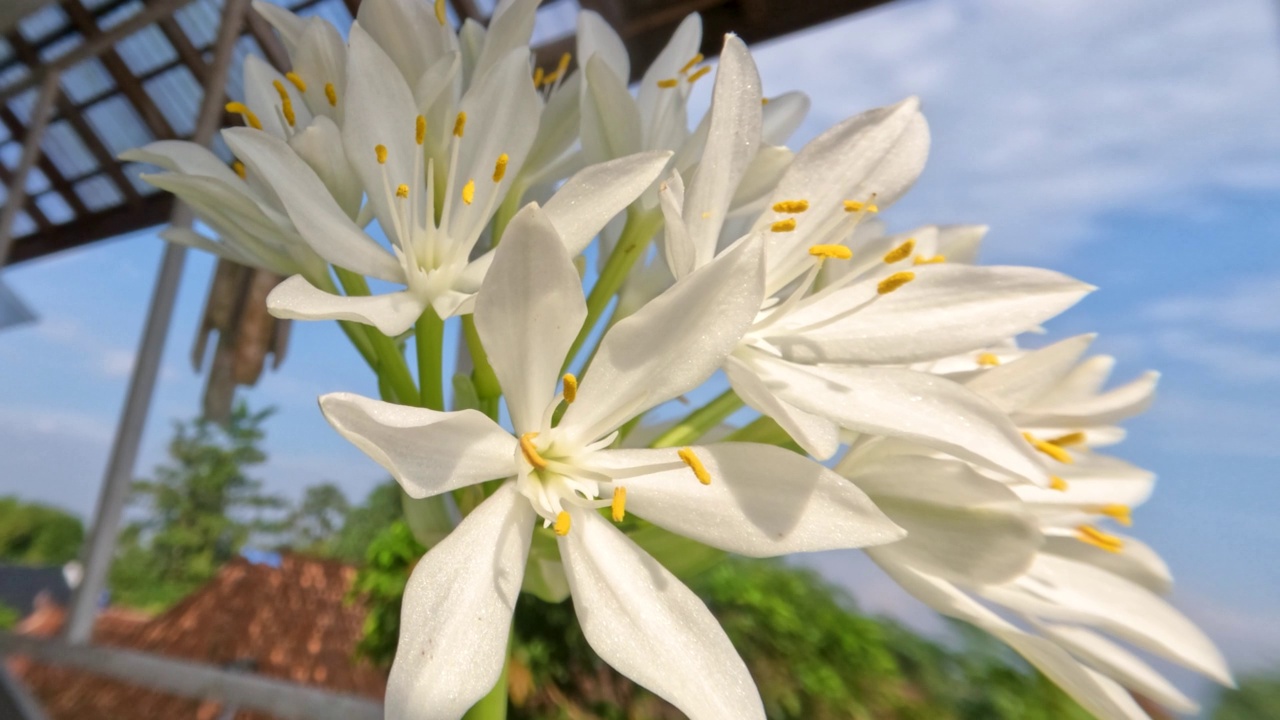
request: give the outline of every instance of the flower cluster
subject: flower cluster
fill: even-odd
[[[689,16],[631,94],[629,60],[621,39],[593,12],[579,16],[577,58],[538,68],[529,47],[537,0],[503,0],[487,28],[468,20],[455,30],[442,0],[365,0],[347,39],[324,20],[300,18],[265,2],[256,5],[282,36],[294,69],[282,75],[254,57],[245,62],[245,99],[227,105],[246,125],[223,131],[234,165],[190,143],[160,142],[126,154],[165,170],[146,179],[191,204],[215,237],[173,229],[164,237],[289,276],[267,299],[278,318],[339,320],[378,378],[381,400],[342,392],[321,396],[321,410],[336,430],[392,473],[407,493],[463,517],[419,562],[405,592],[402,632],[386,698],[388,718],[458,718],[494,688],[505,662],[513,608],[522,589],[553,599],[571,597],[586,638],[605,661],[698,720],[765,717],[747,668],[702,602],[639,542],[640,530],[682,537],[728,552],[758,557],[861,547],[912,595],[1003,639],[1101,718],[1146,718],[1129,690],[1185,712],[1195,705],[1115,638],[1229,684],[1229,671],[1211,642],[1163,599],[1171,579],[1156,553],[1116,531],[1153,487],[1151,474],[1094,450],[1122,439],[1116,423],[1146,408],[1156,376],[1104,392],[1111,360],[1085,356],[1090,336],[1027,351],[1013,340],[1070,307],[1093,288],[1051,270],[973,264],[985,228],[932,226],[889,235],[880,219],[921,174],[929,148],[929,130],[915,98],[851,117],[795,151],[785,145],[809,107],[800,93],[766,96],[747,47],[728,35],[714,71],[701,54],[701,20]],[[460,366],[448,404],[441,369],[448,323],[461,325]],[[691,131],[686,99],[698,82],[713,83],[710,109]],[[683,419],[662,421],[677,403],[715,397]],[[402,349],[412,337],[417,377]]]

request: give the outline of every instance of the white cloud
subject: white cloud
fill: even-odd
[[[1142,311],[1143,318],[1159,322],[1177,324],[1194,324],[1240,331],[1244,333],[1271,334],[1280,333],[1280,294],[1280,276],[1259,276],[1237,280],[1220,292],[1174,296],[1154,301]]]

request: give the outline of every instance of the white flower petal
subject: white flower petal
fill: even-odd
[[[548,99],[543,109],[537,135],[522,170],[530,187],[545,182],[557,180],[565,175],[556,174],[556,166],[568,156],[572,147],[577,143],[581,123],[580,104],[582,73],[576,71],[566,80],[561,81],[561,85]]]
[[[1102,636],[1085,628],[1058,624],[1044,623],[1038,626],[1046,635],[1100,672],[1168,709],[1178,713],[1191,714],[1199,711],[1199,705],[1181,692],[1149,665],[1133,654]]]
[[[989,227],[982,225],[950,225],[938,227],[937,253],[943,255],[948,262],[971,264],[976,262],[980,244],[987,234]]]
[[[255,259],[249,257],[230,244],[208,238],[188,228],[176,226],[172,226],[160,231],[159,237],[167,241],[204,251],[244,265],[257,266],[262,264]]]
[[[348,161],[343,148],[341,132],[336,124],[327,117],[322,116],[314,119],[308,127],[290,138],[289,145],[317,174],[344,213],[353,218],[359,212],[364,191]]]
[[[676,706],[692,720],[764,720],[764,709],[747,668],[718,624],[701,600],[661,565],[594,511],[573,510],[570,534],[558,540],[579,624],[592,648],[617,671]]]
[[[255,113],[262,126],[262,131],[278,138],[286,138],[285,121],[280,112],[280,98],[272,82],[285,80],[275,69],[271,67],[259,55],[249,54],[244,57],[243,78],[244,104]]]
[[[1119,552],[1107,551],[1087,543],[1080,542],[1073,537],[1049,537],[1046,541],[1044,552],[1091,564],[1136,583],[1159,595],[1166,595],[1172,590],[1173,578],[1167,565],[1155,550],[1138,539],[1122,534],[1116,534],[1123,544]]]
[[[285,319],[312,320],[349,320],[373,326],[391,338],[405,332],[416,322],[426,308],[424,300],[408,290],[369,296],[350,296],[336,295],[317,288],[301,275],[294,275],[275,287],[267,297],[267,308],[274,317]]]
[[[302,93],[307,106],[314,115],[327,117],[341,125],[345,105],[346,91],[347,45],[343,38],[331,24],[318,18],[309,18],[306,23],[297,51],[293,54],[294,68],[306,85],[306,91]],[[331,106],[326,86],[332,84],[337,102]]]
[[[636,103],[640,116],[651,121],[654,118],[661,94],[668,91],[656,85],[659,80],[676,78],[680,69],[699,52],[702,38],[702,21],[699,13],[691,13],[685,17],[672,35],[667,44],[646,70],[639,85]]]
[[[665,151],[652,151],[633,155],[588,166],[566,181],[542,209],[561,237],[570,255],[575,256],[583,252],[591,241],[610,220],[629,205],[655,181],[666,165],[672,153]]]
[[[736,353],[727,360],[724,369],[734,390],[747,405],[777,422],[804,450],[819,460],[825,460],[835,454],[839,446],[839,427],[828,419],[800,409],[782,400],[756,370],[753,364],[739,355],[750,357],[755,351],[747,350]]]
[[[597,353],[580,385],[577,401],[569,406],[559,427],[585,443],[606,435],[637,414],[688,391],[705,381],[719,366],[738,343],[759,308],[763,288],[761,245],[758,237],[750,237],[676,284],[607,332],[599,344]]]
[[[696,250],[683,218],[685,195],[685,188],[681,174],[673,169],[670,178],[660,184],[658,193],[659,203],[664,220],[663,247],[667,266],[674,278],[680,278],[692,272],[696,266]]]
[[[581,103],[581,141],[584,154],[588,162],[599,162],[637,153],[643,148],[639,111],[624,82],[598,54],[587,61],[585,71],[586,85]]]
[[[519,212],[510,223],[476,299],[475,325],[505,394],[513,425],[519,434],[538,430],[542,414],[554,395],[560,367],[587,314],[578,273],[548,217],[532,203]]]
[[[357,24],[368,33],[394,62],[406,82],[413,82],[445,53],[457,50],[457,41],[452,28],[437,21],[430,3],[419,0],[364,0],[360,5],[357,16]]]
[[[789,357],[802,362],[897,364],[936,359],[993,345],[1032,328],[1078,302],[1092,287],[1050,270],[1019,267],[981,267],[943,264],[916,267],[914,280],[888,294],[877,295],[875,279],[843,288],[776,325],[778,335],[769,339]],[[808,330],[803,327],[869,301],[868,305],[846,316]]]
[[[981,476],[964,463],[929,458],[904,456],[882,460],[866,466],[841,467],[841,472],[864,490],[884,513],[907,530],[907,538],[881,549],[880,555],[886,562],[901,563],[948,581],[966,583],[999,583],[1017,576],[1030,566],[1043,540],[1034,519],[1004,484]]]
[[[695,266],[705,265],[714,256],[721,229],[728,213],[730,202],[743,176],[760,146],[762,116],[761,109],[761,83],[757,69],[744,43],[736,36],[726,35],[716,77],[711,106],[708,112],[709,131],[702,157],[688,184],[684,205],[684,220],[695,249]]]
[[[261,15],[280,35],[281,39],[290,55],[294,55],[306,26],[306,20],[288,10],[273,3],[262,0],[253,0],[252,5],[253,10]]]
[[[518,48],[524,48],[526,67],[528,63],[528,49],[534,25],[536,11],[540,0],[503,0],[495,10],[487,28],[484,46],[477,60],[472,74],[473,82],[484,77],[485,73],[496,66],[509,54]]]
[[[1021,411],[1030,424],[1091,425],[1105,425],[1115,423],[1144,412],[1153,401],[1160,374],[1154,371],[1148,371],[1133,381],[1091,398],[1047,408],[1044,399]]]
[[[1013,412],[1028,405],[1048,392],[1068,374],[1092,342],[1095,336],[1091,334],[1073,337],[1027,354],[1011,362],[996,366],[982,372],[965,382],[966,386],[984,397],[1005,412]]]
[[[764,145],[756,154],[738,186],[730,205],[732,215],[736,218],[740,213],[739,209],[750,204],[758,215],[759,208],[755,206],[763,202],[767,194],[771,192],[792,161],[794,154],[787,147]],[[726,229],[721,232],[722,237],[727,234],[731,237],[739,233],[728,233]]]
[[[762,137],[764,143],[773,146],[784,146],[807,115],[811,105],[809,97],[802,92],[792,91],[769,99],[762,109],[763,114]]]
[[[579,65],[583,65],[599,54],[604,63],[612,69],[617,77],[630,82],[630,61],[628,52],[622,40],[609,24],[597,12],[590,10],[583,10],[578,13],[576,49]]]
[[[247,195],[246,185],[224,161],[207,148],[193,142],[173,140],[161,140],[119,154],[120,160],[152,164],[171,171],[189,175],[207,176],[221,181]]]
[[[814,461],[783,448],[755,443],[722,443],[692,448],[712,478],[709,485],[702,485],[688,467],[635,477],[622,483],[627,487],[627,510],[673,532],[726,551],[753,557],[771,557],[792,553],[882,545],[901,539],[904,533],[889,520],[858,487]],[[612,450],[597,455],[601,464],[611,468],[629,468],[664,462],[679,462],[675,449],[657,450]]]
[[[519,594],[535,516],[525,499],[508,482],[472,512],[442,541],[420,559],[405,589],[398,646],[386,689],[386,717],[390,720],[457,720],[498,682],[505,661],[512,614]]]
[[[349,393],[330,393],[320,397],[320,407],[326,418],[342,435],[391,473],[411,497],[421,498],[516,474],[515,456],[517,441],[509,433],[477,411],[442,412],[388,403]]]
[[[282,141],[262,132],[235,128],[224,131],[223,135],[228,144],[253,172],[262,177],[275,191],[303,239],[325,260],[356,273],[385,280],[403,282],[403,270],[396,259],[363,231],[344,213],[315,172]]]

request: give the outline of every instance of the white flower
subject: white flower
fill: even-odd
[[[510,478],[419,563],[406,590],[402,634],[386,697],[389,717],[457,718],[497,680],[507,647],[507,634],[536,518],[554,529],[580,623],[592,647],[616,669],[673,703],[694,720],[765,717],[747,670],[704,605],[680,582],[599,515],[597,508],[609,507],[616,521],[630,510],[659,526],[731,552],[755,556],[883,543],[902,537],[858,489],[818,464],[778,447],[742,443],[655,450],[610,449],[618,428],[632,418],[703,383],[733,347],[758,308],[761,289],[760,242],[749,237],[607,332],[582,383],[567,375],[562,393],[556,394],[560,365],[586,314],[579,277],[548,213],[532,204],[514,218],[476,299],[475,322],[507,399],[514,435],[476,411],[441,412],[398,406],[342,393],[321,397],[322,409],[336,429],[390,471],[412,497],[429,496],[497,478]],[[551,420],[567,402],[561,422]]]

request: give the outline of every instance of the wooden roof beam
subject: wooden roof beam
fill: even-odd
[[[69,182],[42,151],[35,162],[37,166],[46,177],[51,185],[77,214],[89,212]],[[25,138],[27,130],[20,120],[7,105],[0,105],[0,123],[4,124],[12,136],[20,141]],[[13,188],[10,182],[6,185],[12,197]]]

